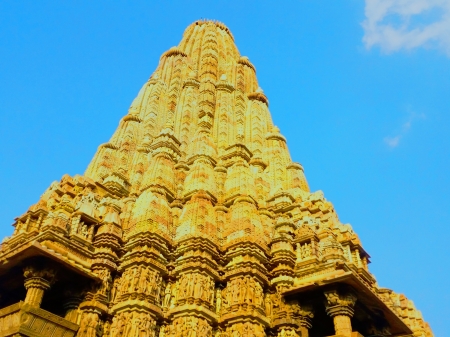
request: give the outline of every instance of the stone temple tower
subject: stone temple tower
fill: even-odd
[[[109,142],[101,145],[84,175],[66,176],[53,183],[27,212],[15,219],[13,235],[3,241],[0,250],[0,336],[67,337],[242,337],[406,336],[429,337],[434,335],[411,300],[377,284],[368,268],[369,256],[350,225],[341,223],[332,205],[320,191],[310,192],[302,165],[292,162],[285,139],[271,119],[268,99],[258,85],[255,67],[247,57],[240,55],[229,29],[219,22],[197,21],[187,28],[179,45],[162,54],[158,67],[140,91]]]

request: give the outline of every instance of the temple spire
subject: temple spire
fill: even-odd
[[[110,139],[99,147],[84,176],[65,176],[58,182],[54,182],[37,203],[15,220],[13,237],[6,239],[0,247],[0,287],[0,306],[9,306],[0,311],[0,335],[21,334],[38,337],[53,335],[72,337],[182,337],[227,337],[370,336],[432,336],[432,332],[411,301],[389,289],[379,287],[369,268],[370,258],[352,226],[341,222],[331,202],[326,200],[322,191],[310,191],[303,166],[291,159],[286,139],[272,121],[268,98],[258,83],[256,69],[248,57],[240,55],[230,31],[223,23],[200,19],[187,28],[179,44],[162,53],[158,67],[141,89]]]

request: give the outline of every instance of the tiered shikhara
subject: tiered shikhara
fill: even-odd
[[[230,32],[223,24],[210,21],[198,21],[188,27],[180,44],[164,53],[156,70],[141,90],[110,141],[100,146],[84,176],[64,176],[60,182],[54,182],[37,203],[16,220],[14,234],[3,242],[0,253],[0,336],[159,337],[180,337],[345,336],[432,336],[432,332],[410,300],[378,285],[368,269],[369,257],[351,227],[340,222],[332,205],[320,191],[311,194],[301,165],[292,161],[284,138],[272,123],[267,98],[258,86],[255,68],[247,57],[240,56]]]

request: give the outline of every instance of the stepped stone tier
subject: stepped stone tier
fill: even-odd
[[[379,286],[368,268],[369,256],[350,225],[341,223],[332,205],[320,191],[310,192],[302,165],[292,161],[284,138],[271,119],[268,99],[258,85],[255,67],[247,57],[240,55],[230,30],[220,22],[197,21],[187,28],[179,45],[162,54],[158,67],[139,93],[109,142],[101,145],[84,175],[64,176],[48,188],[37,203],[15,220],[13,235],[2,242],[0,254],[0,336],[167,337],[359,336],[434,336],[414,306],[405,296]]]

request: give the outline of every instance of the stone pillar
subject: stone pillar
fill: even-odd
[[[79,306],[82,301],[82,297],[77,294],[75,294],[70,290],[66,292],[66,299],[63,305],[65,312],[65,319],[71,322],[78,324],[78,314],[79,316],[78,310]]]
[[[299,319],[299,329],[301,333],[300,335],[303,337],[308,337],[309,335],[309,331],[312,327],[312,320],[314,316],[313,307],[309,305],[304,305],[302,304],[299,311],[298,312],[300,316]]]
[[[325,303],[326,309],[328,315],[333,318],[335,330],[335,334],[341,336],[351,336],[352,330],[351,322],[351,318],[354,313],[354,306],[356,302],[357,298],[355,294],[351,290],[343,291],[334,290],[328,290],[324,292],[326,299]]]
[[[40,307],[43,297],[45,290],[48,290],[54,282],[55,276],[55,271],[51,269],[44,269],[40,270],[32,266],[24,267],[24,274],[25,280],[24,285],[27,290],[26,298],[25,299],[25,303],[29,304],[35,307]]]

